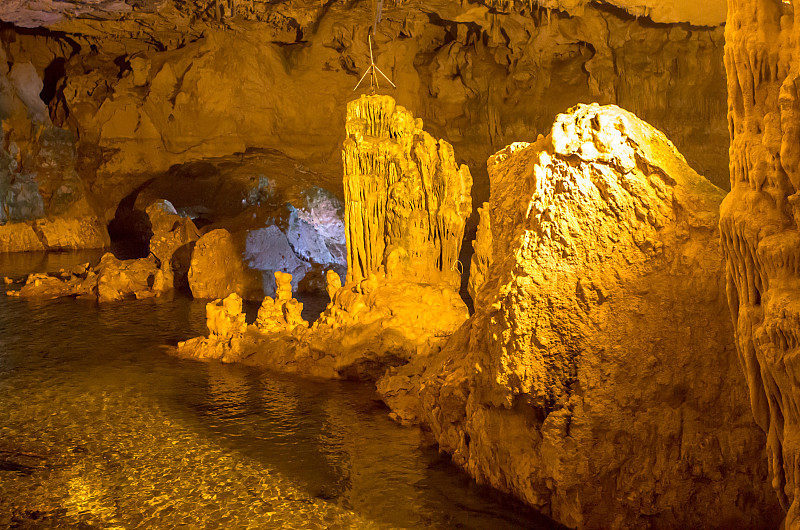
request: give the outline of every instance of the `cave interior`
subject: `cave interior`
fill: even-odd
[[[800,528],[800,213],[800,11],[793,0],[430,0],[3,0],[0,7],[0,265],[6,291],[0,309],[0,418],[0,525],[15,528],[574,528],[579,529]]]

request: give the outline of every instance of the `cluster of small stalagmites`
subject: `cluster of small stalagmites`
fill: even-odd
[[[230,361],[236,359],[240,354],[248,327],[241,297],[237,293],[232,293],[223,299],[217,299],[210,302],[206,305],[206,322],[209,332],[208,338],[198,337],[179,342],[176,348],[176,355],[200,359]]]
[[[725,54],[728,83],[731,192],[721,206],[722,245],[727,263],[728,298],[735,326],[737,348],[750,393],[751,404],[756,421],[767,434],[767,449],[773,486],[786,513],[785,528],[800,527],[800,443],[800,364],[796,362],[800,329],[800,131],[800,84],[798,80],[800,31],[795,18],[800,5],[795,1],[756,2],[752,0],[729,1]]]
[[[343,286],[339,275],[332,270],[326,272],[326,290],[330,298],[330,302],[317,321],[313,323],[312,330],[318,330],[323,329],[332,330],[345,326],[356,324],[364,324],[366,320],[375,321],[386,316],[379,311],[371,311],[370,297],[380,286],[379,278],[372,272],[369,277]]]
[[[224,299],[214,301],[207,304],[206,309],[207,324],[210,334],[210,338],[230,343],[236,340],[240,340],[247,328],[246,317],[242,310],[242,299],[235,292]]]
[[[178,343],[176,354],[181,356],[199,359],[214,359],[229,362],[240,361],[245,353],[265,348],[264,344],[259,344],[259,339],[276,335],[299,336],[308,328],[308,323],[301,316],[303,304],[293,298],[291,283],[293,275],[279,271],[275,271],[276,292],[275,297],[265,297],[259,309],[256,321],[248,327],[243,309],[242,299],[235,291],[223,298],[215,299],[206,305],[207,326],[209,330],[209,337],[197,337]],[[277,358],[286,355],[291,359],[292,352],[273,352]],[[272,367],[281,368],[280,364],[276,362]]]
[[[409,266],[405,269],[420,281],[444,281],[455,287],[459,285],[458,261],[465,222],[472,210],[471,197],[472,178],[467,167],[456,165],[452,146],[443,140],[438,141],[422,130],[422,122],[388,96],[364,96],[348,104],[346,129],[348,136],[343,146],[345,205],[345,219],[348,247],[348,280],[361,280],[384,267],[390,254],[401,248]]]

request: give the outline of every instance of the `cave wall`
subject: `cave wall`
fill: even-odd
[[[322,185],[341,194],[338,155],[345,104],[368,63],[367,35],[375,17],[369,4],[239,1],[235,18],[227,11],[218,22],[211,2],[103,2],[87,17],[89,5],[81,2],[52,3],[51,15],[60,9],[64,17],[35,17],[36,6],[20,0],[0,7],[0,18],[18,25],[4,29],[1,39],[10,63],[30,61],[44,80],[53,123],[73,130],[79,138],[79,152],[91,190],[106,202],[107,217],[112,215],[117,202],[139,184],[179,163],[254,149],[277,149],[319,172]],[[511,141],[532,140],[548,129],[555,115],[578,102],[616,103],[656,125],[670,136],[694,168],[720,186],[727,187],[727,169],[722,41],[718,0],[697,16],[697,11],[662,2],[612,3],[560,2],[469,4],[442,1],[386,3],[373,38],[377,63],[399,87],[386,91],[423,121],[433,135],[447,139],[475,176],[474,196],[479,202],[489,197],[485,158]]]
[[[797,24],[798,4],[795,0],[734,0],[729,3],[725,57],[729,93],[730,165],[731,192],[721,206],[722,243],[727,262],[726,276],[729,306],[735,327],[737,348],[748,385],[752,410],[757,422],[767,434],[766,446],[774,488],[786,514],[785,528],[800,527],[800,432],[798,347],[798,330],[800,326],[800,211],[798,207],[800,184],[800,100],[797,95],[800,84],[800,29]]]
[[[45,84],[31,61],[8,61],[4,51],[0,49],[0,187],[0,252],[36,250],[68,250],[104,247],[110,242],[104,221],[98,216],[97,206],[78,173],[74,136],[70,131],[53,126],[47,107],[40,95]]]

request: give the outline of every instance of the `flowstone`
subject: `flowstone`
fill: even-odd
[[[360,281],[383,267],[391,275],[432,283],[443,281],[457,289],[460,284],[460,272],[457,266],[466,220],[472,209],[471,195],[472,177],[466,165],[456,165],[452,146],[444,140],[436,140],[422,129],[422,122],[388,96],[360,96],[348,104],[346,129],[348,135],[343,147],[345,206],[345,222],[348,245],[348,281]]]
[[[797,53],[800,42],[800,27],[797,22],[800,5],[796,0],[765,2],[738,0],[729,2],[725,55],[728,83],[731,192],[722,203],[720,224],[723,250],[727,262],[726,279],[729,306],[734,325],[737,348],[750,395],[750,401],[755,420],[767,435],[766,446],[773,487],[786,514],[784,525],[787,529],[800,528],[800,367],[798,360],[800,349],[800,114],[800,58]]]

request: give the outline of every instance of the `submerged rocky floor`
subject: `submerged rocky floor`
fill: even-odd
[[[0,527],[35,528],[150,528],[154,527],[255,528],[552,528],[551,524],[524,507],[501,500],[493,491],[480,488],[423,442],[419,431],[395,425],[368,389],[355,383],[303,381],[237,366],[180,361],[163,354],[160,346],[203,330],[206,304],[183,299],[131,301],[99,306],[84,300],[35,301],[2,297],[0,301]],[[69,266],[69,254],[40,259],[0,256],[0,273],[14,276],[22,269]]]

